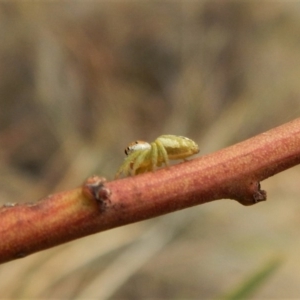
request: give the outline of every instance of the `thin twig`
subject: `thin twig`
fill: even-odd
[[[300,163],[300,118],[235,145],[211,154],[167,168],[137,176],[113,181],[106,183],[104,178],[95,176],[88,179],[82,187],[52,195],[33,204],[11,205],[6,205],[0,209],[0,263],[5,262],[91,234],[127,224],[151,218],[185,208],[215,200],[228,198],[236,200],[245,205],[251,205],[266,199],[266,193],[260,189],[260,181]]]

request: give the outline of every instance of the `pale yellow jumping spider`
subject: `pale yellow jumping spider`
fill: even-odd
[[[181,159],[185,160],[188,157],[198,153],[200,151],[198,145],[192,140],[183,136],[167,135],[162,135],[150,144],[144,141],[137,141],[130,143],[125,150],[126,158],[116,174],[115,178],[118,178],[122,174],[125,176],[134,175],[150,171],[154,171],[156,167],[160,167],[162,164],[169,165],[169,160],[177,160]]]

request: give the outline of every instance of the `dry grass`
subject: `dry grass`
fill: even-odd
[[[29,2],[0,3],[0,133],[1,203],[12,202],[21,197],[25,201],[34,201],[50,193],[80,185],[85,178],[95,173],[112,179],[123,158],[123,149],[131,140],[139,139],[152,140],[163,133],[189,136],[200,145],[202,153],[208,153],[246,138],[299,116],[300,98],[300,45],[299,41],[300,21],[300,4],[296,2],[255,1],[239,3],[231,1],[183,1],[111,1],[45,2],[41,4]],[[23,298],[66,299],[83,298],[112,299],[210,299],[236,286],[246,276],[274,255],[282,254],[287,262],[260,291],[259,298],[295,298],[300,296],[298,256],[300,250],[299,235],[299,168],[294,168],[261,184],[268,192],[268,202],[247,209],[232,201],[220,201],[110,231],[83,239],[0,266],[0,289],[2,298],[13,299]]]

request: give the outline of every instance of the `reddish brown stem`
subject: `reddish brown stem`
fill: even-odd
[[[91,234],[119,226],[147,219],[195,205],[226,198],[234,199],[245,205],[251,205],[266,199],[266,193],[260,189],[260,181],[300,163],[300,119],[298,119],[228,148],[219,151],[196,159],[154,172],[114,181],[106,183],[104,178],[95,176],[90,178],[79,188],[52,195],[34,204],[17,205],[12,207],[5,206],[0,209],[0,263],[28,255],[37,251],[44,249]]]

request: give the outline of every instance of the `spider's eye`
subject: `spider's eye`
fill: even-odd
[[[125,148],[125,153],[127,156],[131,154],[133,152],[140,150],[150,149],[151,147],[152,146],[148,143],[143,141],[137,141],[130,143],[126,149]]]

